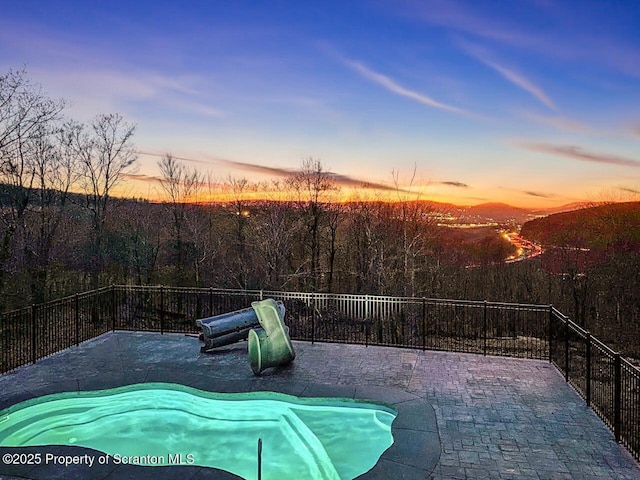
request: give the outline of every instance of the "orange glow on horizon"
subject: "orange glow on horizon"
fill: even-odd
[[[319,200],[324,203],[381,202],[394,203],[412,201],[430,202],[463,208],[485,204],[505,204],[512,207],[535,210],[553,209],[576,203],[592,203],[598,199],[613,202],[633,201],[637,198],[613,197],[604,193],[600,195],[569,196],[571,192],[566,192],[565,196],[539,196],[515,189],[500,188],[494,189],[474,188],[474,196],[469,196],[464,188],[453,189],[433,184],[412,187],[400,186],[396,189],[390,188],[379,189],[368,187],[336,186],[320,193]],[[195,195],[181,199],[181,203],[191,203],[202,204],[211,203],[220,204],[240,201],[247,202],[269,201],[280,202],[303,201],[309,198],[309,193],[280,188],[287,184],[283,181],[266,181],[258,182],[250,180],[239,189],[226,181],[203,181]],[[123,198],[140,198],[157,203],[170,201],[163,190],[158,177],[143,175],[130,175],[122,179],[111,193],[112,196]],[[76,187],[75,193],[83,193]]]
[[[356,202],[380,202],[391,203],[419,201],[453,205],[459,207],[467,207],[491,203],[502,203],[515,207],[529,209],[540,209],[560,207],[572,202],[544,199],[535,199],[525,202],[508,195],[503,195],[489,199],[482,198],[472,199],[454,195],[431,194],[424,191],[407,192],[385,191],[371,189],[341,188],[336,191],[326,191],[321,193],[319,198],[321,202],[346,204]],[[183,200],[184,203],[205,204],[222,204],[240,202],[257,202],[261,201],[284,202],[306,201],[309,197],[309,193],[290,190],[278,190],[266,188],[249,188],[248,191],[234,192],[231,186],[224,184],[206,185],[197,194]],[[139,190],[133,195],[133,190],[129,184],[126,188],[119,188],[115,195],[124,198],[143,198],[155,203],[166,202],[170,200],[159,188],[145,195]]]

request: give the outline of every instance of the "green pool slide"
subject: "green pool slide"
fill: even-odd
[[[254,374],[259,375],[264,369],[279,365],[284,365],[292,361],[296,356],[286,327],[276,301],[272,299],[267,299],[260,301],[252,302],[252,306],[262,327],[249,330],[248,343],[250,364]]]

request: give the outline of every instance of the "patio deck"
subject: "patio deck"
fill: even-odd
[[[358,345],[294,342],[297,357],[290,366],[265,372],[262,377],[253,377],[243,342],[210,355],[200,353],[198,339],[188,336],[172,334],[112,332],[0,377],[0,409],[28,398],[68,390],[89,390],[150,381],[181,383],[205,390],[224,392],[268,390],[303,396],[334,396],[371,399],[394,404],[400,413],[394,425],[395,442],[374,468],[360,479],[593,479],[597,478],[640,479],[640,466],[623,447],[617,444],[609,430],[549,363],[542,361]],[[218,470],[191,466],[169,467],[142,467],[119,465],[61,467],[52,465],[24,466],[7,465],[0,460],[0,479],[21,478],[45,479],[64,478],[100,479],[141,478],[228,479],[237,477]],[[78,452],[77,447],[32,447],[32,452]],[[0,447],[0,453],[16,450]]]

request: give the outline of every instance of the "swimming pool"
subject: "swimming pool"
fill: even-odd
[[[9,447],[59,445],[75,445],[94,449],[108,454],[110,462],[153,466],[184,465],[199,465],[225,470],[249,480],[257,478],[257,446],[259,437],[262,442],[262,479],[314,479],[325,480],[352,479],[371,469],[385,450],[394,443],[390,428],[398,412],[388,406],[348,399],[320,398],[300,398],[274,392],[256,392],[237,394],[225,394],[206,392],[182,385],[162,383],[144,383],[100,391],[69,392],[41,397],[17,404],[0,412],[0,446]]]

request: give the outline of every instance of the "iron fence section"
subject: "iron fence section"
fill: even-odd
[[[59,351],[112,330],[110,319],[114,314],[108,299],[112,289],[104,288],[98,290],[84,293],[6,313],[0,316],[0,373],[4,373],[26,364],[35,362]]]
[[[2,320],[0,324],[0,373],[6,372],[29,363],[33,360],[32,351],[33,340],[31,316],[32,312],[32,308],[25,308],[18,310],[6,313],[2,316]]]
[[[619,424],[620,428],[619,441],[634,455],[636,459],[640,459],[640,369],[639,369],[622,358],[620,365],[620,384],[619,388],[621,393],[620,418]]]
[[[287,311],[287,321],[293,338],[301,340],[341,342],[498,355],[517,356],[527,358],[546,358],[547,344],[546,330],[548,306],[438,299],[393,297],[360,295],[318,294],[295,292],[259,292],[263,295],[284,301]]]
[[[247,307],[252,302],[260,298],[256,293],[233,290],[204,289],[169,287],[115,286],[112,291],[117,312],[114,329],[123,330],[168,332],[179,333],[196,333],[195,319],[204,318]]]
[[[636,459],[640,459],[640,370],[624,359],[619,354],[573,322],[553,307],[550,314],[549,335],[549,359],[563,374],[565,378],[585,400],[594,411],[613,432],[616,440],[625,445]]]
[[[0,315],[0,373],[6,372],[112,330],[197,333],[195,320],[246,308],[254,301],[269,297],[282,301],[286,309],[286,320],[292,339],[316,342],[330,342],[401,347],[549,360],[612,430],[617,440],[626,446],[636,458],[640,458],[640,371],[552,306],[478,301],[340,294],[143,286],[112,286]]]

